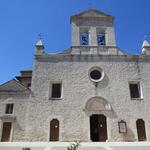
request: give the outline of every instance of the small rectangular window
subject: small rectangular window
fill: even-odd
[[[97,33],[97,42],[99,46],[104,46],[105,44],[105,34],[103,33]]]
[[[5,113],[8,114],[12,114],[13,112],[13,106],[15,105],[11,104],[6,104],[6,106]]]
[[[134,83],[129,83],[130,92],[131,98],[141,98],[141,91],[140,86],[140,82],[135,83],[133,82]]]
[[[85,46],[89,44],[89,36],[87,32],[83,32],[85,33],[80,33],[80,45],[84,46],[85,44]]]
[[[52,94],[51,92],[51,98],[61,98],[61,90],[62,86],[61,83],[52,83],[52,92],[51,90]]]
[[[31,87],[31,83],[28,83],[27,86],[30,90]]]

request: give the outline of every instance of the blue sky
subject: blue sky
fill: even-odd
[[[142,43],[145,33],[150,41],[150,0],[0,0],[0,62],[0,84],[5,82],[13,78],[17,75],[19,75],[19,71],[22,70],[32,69],[33,61],[34,50],[34,46],[38,38],[38,34],[41,33],[44,40],[45,48],[48,53],[62,51],[67,48],[71,46],[71,35],[70,16],[90,8],[94,8],[115,16],[115,26],[117,46],[122,49],[129,53],[136,54],[140,53]]]

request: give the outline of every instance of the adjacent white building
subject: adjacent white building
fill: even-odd
[[[140,55],[130,55],[124,52],[116,46],[115,34],[113,22],[114,22],[114,17],[97,10],[91,9],[80,13],[71,17],[72,35],[72,46],[68,49],[61,53],[55,54],[47,54],[41,39],[37,42],[36,46],[34,63],[32,71],[28,70],[22,71],[20,76],[12,80],[0,85],[0,133],[1,141],[83,141],[87,142],[110,141],[150,141],[150,76],[150,45],[147,40],[144,40]]]

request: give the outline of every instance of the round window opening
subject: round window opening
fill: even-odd
[[[91,71],[90,75],[91,79],[98,80],[102,77],[100,76],[102,76],[100,71],[98,70],[95,70]]]
[[[101,81],[104,77],[104,72],[102,71],[103,70],[97,67],[93,67],[95,68],[90,69],[89,74],[90,79],[95,82],[97,82]]]

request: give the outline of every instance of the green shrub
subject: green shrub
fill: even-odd
[[[77,142],[72,144],[68,147],[67,146],[67,150],[77,150],[78,149],[79,143]]]
[[[32,150],[28,147],[24,147],[24,148],[21,149],[23,150]]]

